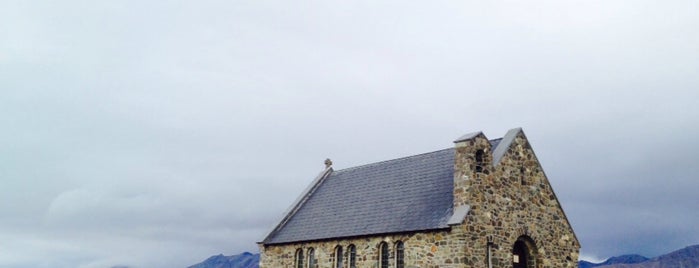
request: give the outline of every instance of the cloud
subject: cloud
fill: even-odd
[[[686,1],[628,3],[601,1],[532,2],[500,1],[481,3],[439,1],[428,4],[391,1],[370,1],[311,3],[199,1],[195,3],[122,1],[117,3],[66,1],[60,3],[8,1],[0,11],[0,74],[0,206],[0,237],[13,247],[0,245],[0,266],[25,267],[174,267],[191,265],[213,254],[252,251],[267,230],[323,166],[322,161],[329,156],[341,168],[449,147],[458,135],[480,129],[494,139],[513,127],[524,127],[583,245],[583,255],[599,258],[630,252],[652,256],[696,242],[699,235],[684,223],[698,221],[689,211],[697,210],[694,196],[697,152],[699,80],[699,39],[694,4]]]

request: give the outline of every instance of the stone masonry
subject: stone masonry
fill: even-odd
[[[535,154],[523,132],[519,129],[501,158],[495,160],[489,140],[481,133],[455,144],[456,150],[454,176],[454,207],[469,205],[470,209],[463,222],[441,230],[405,233],[375,235],[347,238],[332,238],[319,241],[308,241],[276,245],[260,245],[261,257],[260,268],[293,268],[296,249],[314,249],[318,268],[332,268],[337,258],[342,258],[347,268],[347,247],[353,244],[356,248],[356,266],[364,268],[378,268],[379,244],[384,241],[392,248],[398,240],[404,242],[406,267],[435,268],[488,268],[489,247],[492,267],[513,267],[513,247],[517,241],[522,241],[526,246],[529,257],[526,268],[553,268],[576,267],[580,245]],[[344,256],[333,256],[337,246],[343,247]],[[394,267],[394,252],[392,249],[389,267]]]

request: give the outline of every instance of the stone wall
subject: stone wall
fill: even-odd
[[[487,138],[481,134],[472,139],[456,143],[454,205],[469,205],[471,209],[463,224],[454,226],[450,229],[416,233],[409,233],[280,245],[260,246],[261,255],[260,268],[293,268],[296,250],[300,248],[307,252],[307,248],[314,248],[319,268],[332,268],[336,257],[334,253],[336,246],[343,246],[345,268],[347,263],[347,247],[351,244],[356,245],[357,267],[366,268],[378,267],[379,244],[386,241],[392,249],[397,240],[404,242],[406,267],[437,268],[477,267],[482,268],[488,267],[488,245],[490,241],[493,267],[512,267],[513,247],[516,241],[522,240],[528,245],[532,259],[528,267],[546,268],[577,267],[578,254],[580,245],[533,151],[524,134],[520,131],[499,163],[494,166],[491,148]],[[475,155],[479,149],[484,151],[480,172],[476,172]],[[394,253],[391,249],[390,267],[394,267]]]
[[[403,242],[405,249],[405,262],[407,268],[416,267],[434,268],[461,267],[472,267],[463,265],[470,261],[464,256],[463,251],[470,243],[456,237],[464,234],[458,234],[461,230],[443,231],[436,231],[378,236],[318,242],[299,243],[266,247],[260,246],[261,255],[260,268],[292,268],[294,263],[296,250],[303,249],[305,254],[309,248],[314,248],[316,258],[318,262],[318,268],[332,268],[335,262],[335,249],[338,245],[343,247],[343,261],[347,267],[348,254],[347,249],[349,245],[356,245],[356,261],[357,267],[366,268],[378,267],[379,257],[379,244],[386,241],[391,249],[389,263],[390,267],[395,267],[395,255],[394,246],[397,241]]]
[[[487,255],[484,248],[476,245],[487,243],[487,239],[491,236],[492,242],[497,249],[492,252],[494,267],[511,267],[513,244],[522,237],[530,239],[536,267],[577,267],[577,263],[580,245],[548,181],[540,164],[523,132],[519,131],[505,154],[497,165],[492,165],[493,155],[487,138],[481,134],[472,139],[456,144],[455,175],[455,205],[467,204],[472,207],[464,224],[460,226],[472,241],[477,241],[470,253],[477,259],[472,267],[483,267],[478,265]],[[475,172],[475,154],[478,149],[486,152],[482,172]]]

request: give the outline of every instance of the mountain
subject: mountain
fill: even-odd
[[[585,261],[579,261],[579,268],[589,268],[593,267],[602,268],[699,268],[699,245],[693,245],[673,252],[650,259],[644,257],[639,255],[624,255],[611,258],[602,263],[592,263]]]
[[[579,261],[579,268],[589,268],[602,266],[606,265],[621,264],[631,264],[640,263],[649,260],[649,259],[643,256],[634,254],[624,255],[612,257],[601,263],[593,263],[585,261]]]
[[[594,263],[583,261],[579,261],[579,268],[590,268],[594,267],[599,268],[699,268],[699,245],[693,245],[673,252],[650,259],[639,255],[623,255],[610,258],[601,263]],[[260,255],[246,252],[241,254],[230,256],[225,256],[221,254],[213,256],[198,264],[187,267],[190,268],[258,268]]]
[[[680,250],[675,251],[665,255],[660,256],[652,259],[648,262],[658,265],[652,267],[657,268],[673,267],[690,268],[699,268],[699,245],[693,245]],[[644,266],[646,267],[650,267],[652,266]]]
[[[210,257],[201,263],[190,266],[187,268],[258,268],[258,266],[260,255],[258,254],[254,254],[247,252],[237,255],[229,256],[225,256],[221,254]]]

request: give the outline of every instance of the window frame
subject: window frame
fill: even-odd
[[[317,260],[315,257],[315,251],[313,247],[309,247],[307,251],[307,267],[310,268],[316,268],[317,266]]]
[[[356,257],[357,253],[356,251],[356,247],[354,244],[350,244],[347,248],[348,260],[347,262],[348,268],[356,268]]]
[[[343,247],[340,245],[339,245],[335,247],[335,253],[334,251],[335,258],[335,262],[334,267],[337,268],[344,268],[344,260]]]
[[[302,248],[298,248],[296,251],[295,258],[294,268],[305,268],[304,265],[304,253]]]
[[[394,259],[395,257],[395,267],[398,268],[405,268],[405,246],[403,242],[401,241],[397,241],[394,248],[395,250]]]
[[[379,245],[378,250],[378,268],[389,268],[390,266],[390,255],[388,245],[389,244],[385,242],[381,242]]]

